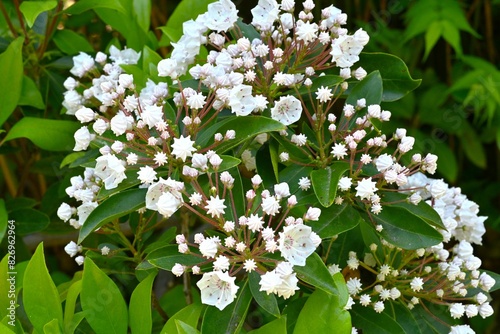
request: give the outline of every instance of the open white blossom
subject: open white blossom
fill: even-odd
[[[114,155],[109,154],[107,155],[101,156],[96,159],[97,162],[95,168],[95,175],[102,179],[104,185],[107,190],[116,188],[126,177],[125,172],[124,162],[119,159]]]
[[[278,248],[285,259],[293,265],[304,266],[306,261],[306,258],[313,253],[316,248],[311,237],[312,228],[305,225],[288,225],[283,228],[283,232],[279,233],[280,237],[278,241]]]
[[[191,140],[190,136],[185,137],[181,135],[179,138],[174,138],[174,142],[172,145],[173,150],[172,151],[172,156],[173,154],[176,158],[180,158],[184,163],[186,161],[187,157],[191,157],[192,155],[196,150],[197,149],[193,146],[195,142]]]
[[[287,96],[282,96],[278,102],[277,101],[272,109],[271,107],[271,117],[285,125],[289,125],[298,121],[300,118],[302,111],[302,106],[300,101],[293,96],[289,95]]]
[[[201,294],[201,300],[203,304],[211,305],[216,307],[220,310],[222,310],[233,301],[239,288],[234,282],[236,278],[234,277],[230,277],[227,272],[217,271],[216,271],[203,274],[202,279],[197,282],[197,286],[200,288]]]

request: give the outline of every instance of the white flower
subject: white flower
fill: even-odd
[[[300,178],[298,183],[301,190],[305,191],[309,189],[311,186],[311,182],[309,178],[307,177],[304,177]]]
[[[262,219],[262,217],[260,217],[256,214],[251,214],[248,218],[246,223],[249,229],[253,232],[259,231],[262,229],[264,222]]]
[[[75,132],[74,137],[75,141],[75,145],[73,149],[75,151],[79,151],[86,150],[88,147],[92,138],[92,136],[86,126],[83,126]]]
[[[298,121],[300,118],[302,111],[302,106],[300,101],[296,98],[290,95],[285,96],[281,96],[279,101],[275,103],[274,107],[271,110],[271,117],[285,125],[289,125]]]
[[[77,245],[74,241],[70,241],[64,248],[65,252],[71,257],[73,257],[77,254],[82,251],[82,246]]]
[[[199,244],[199,250],[204,257],[209,258],[214,258],[217,252],[218,247],[218,243],[212,238],[204,238]]]
[[[239,288],[234,282],[236,277],[230,277],[227,272],[217,271],[205,273],[200,281],[197,282],[197,285],[201,291],[201,300],[203,304],[211,305],[216,307],[220,310],[222,310],[233,301]]]
[[[422,278],[420,277],[414,277],[410,284],[411,289],[416,292],[418,292],[422,290],[423,289],[423,285],[424,283]]]
[[[327,87],[322,86],[316,91],[317,99],[322,103],[324,103],[331,100],[332,96],[333,96],[332,91],[332,90]]]
[[[370,178],[366,178],[359,181],[357,186],[355,189],[357,190],[356,195],[357,196],[361,198],[359,199],[370,199],[371,196],[378,190],[375,185],[376,185],[376,182],[372,181],[372,180],[371,176]]]
[[[263,199],[262,202],[262,210],[267,214],[272,216],[276,215],[281,207],[279,204],[279,200],[278,202],[276,198],[277,197],[271,196],[268,197]]]
[[[349,177],[341,177],[338,184],[338,188],[342,191],[346,191],[350,189],[352,185],[352,179]]]
[[[375,163],[376,167],[379,172],[383,172],[389,169],[394,164],[392,156],[388,154],[383,154],[381,155],[375,159]]]
[[[464,305],[461,303],[454,303],[450,305],[450,313],[452,317],[456,319],[460,318],[464,315],[465,309]]]
[[[359,278],[353,278],[351,277],[346,283],[347,288],[350,295],[355,295],[362,291],[361,285],[362,286],[361,282]]]
[[[232,88],[229,94],[229,101],[228,103],[231,108],[232,113],[234,113],[238,116],[247,116],[257,107],[255,98],[252,94],[252,86],[242,84],[238,84]]]
[[[401,141],[398,146],[399,150],[403,153],[405,153],[411,150],[412,149],[416,139],[410,136],[406,136],[402,138]]]
[[[214,269],[214,271],[227,271],[229,268],[230,264],[229,260],[226,256],[222,255],[219,255],[213,263]]]
[[[110,248],[106,246],[103,246],[101,249],[101,254],[104,256],[108,255],[110,251]]]
[[[332,48],[331,50],[332,60],[335,61],[337,67],[345,68],[350,67],[359,60],[359,55],[362,51],[363,47],[367,43],[369,38],[367,34],[361,28],[353,35],[344,35],[340,36],[332,41]]]
[[[163,119],[163,107],[154,105],[148,105],[143,108],[141,115],[141,119],[147,124],[150,129],[152,128]]]
[[[308,226],[302,224],[300,225],[289,225],[284,227],[282,232],[279,233],[280,237],[278,241],[278,248],[281,252],[281,255],[293,265],[305,266],[306,258],[313,253],[316,248],[312,239],[311,238],[312,229]]]
[[[251,259],[248,259],[244,261],[243,268],[244,268],[246,272],[250,272],[255,270],[257,267],[255,260]]]
[[[479,306],[478,309],[479,314],[483,319],[490,316],[494,313],[494,311],[490,304],[487,302],[488,303],[484,303]]]
[[[274,191],[278,199],[290,196],[290,193],[288,184],[285,182],[284,182],[274,185]]]
[[[190,139],[190,136],[185,137],[181,135],[180,138],[174,138],[174,142],[172,145],[173,150],[172,153],[176,158],[180,158],[184,162],[185,162],[187,157],[191,157],[192,153],[196,151],[196,148],[193,146],[195,142]]]
[[[75,112],[75,116],[81,123],[85,123],[93,121],[95,119],[96,113],[91,109],[86,107],[82,107]]]
[[[141,182],[142,183],[146,184],[150,184],[154,182],[155,179],[156,181],[156,172],[152,167],[148,166],[143,166],[145,167],[140,167],[140,170],[136,173],[138,174],[138,178]]]
[[[82,77],[90,70],[94,67],[94,59],[90,56],[84,52],[80,52],[78,56],[74,56],[73,59],[73,63],[75,65],[71,68],[70,73],[76,76],[81,78]]]
[[[259,282],[260,287],[259,291],[264,291],[268,294],[272,293],[276,293],[277,289],[277,287],[281,284],[282,280],[279,274],[278,274],[273,270],[274,271],[270,271],[263,275],[261,275],[261,279]]]
[[[494,286],[496,281],[491,276],[484,272],[479,276],[479,284],[480,288],[484,290],[484,291],[488,291]]]
[[[218,195],[214,198],[212,195],[208,201],[207,199],[207,204],[204,209],[207,209],[207,213],[211,215],[213,219],[214,218],[216,217],[218,218],[225,213],[224,209],[227,207],[224,203],[225,199],[220,199]]]
[[[129,120],[125,114],[121,111],[120,111],[111,119],[110,124],[111,129],[115,135],[119,136],[120,135],[124,134],[127,129],[129,129]]]
[[[475,331],[468,325],[459,325],[455,326],[451,326],[449,334],[475,334]]]
[[[172,267],[172,272],[175,276],[179,277],[183,274],[185,270],[185,266],[182,265],[178,263],[174,263],[176,264]]]
[[[374,304],[374,308],[375,312],[379,313],[383,312],[383,311],[385,308],[385,306],[383,302],[381,301],[379,301]]]
[[[233,3],[229,0],[219,0],[218,2],[212,3],[208,5],[208,9],[204,16],[204,24],[211,30],[218,31],[216,32],[226,31],[231,28],[238,19],[237,15],[238,11]]]
[[[181,196],[176,196],[168,191],[159,196],[158,200],[156,204],[158,212],[164,216],[165,218],[169,218],[171,216],[182,206],[183,200]]]
[[[107,190],[116,188],[126,177],[125,172],[124,162],[119,159],[114,155],[109,154],[107,155],[101,156],[96,159],[97,162],[95,168],[95,175],[102,179],[104,185]]]
[[[279,6],[276,0],[259,0],[258,5],[254,8],[251,11],[253,18],[251,24],[261,31],[265,31],[270,30],[274,22],[278,19],[279,11]]]
[[[433,180],[429,186],[429,190],[433,198],[436,199],[443,197],[448,189],[448,185],[441,179],[439,180]]]
[[[336,143],[332,149],[331,152],[331,154],[339,160],[343,158],[347,155],[347,150],[346,145],[340,143]]]
[[[74,208],[73,210],[68,204],[63,202],[59,207],[57,211],[57,214],[59,218],[65,222],[67,222],[72,216],[74,212]]]
[[[84,263],[84,256],[78,256],[75,258],[75,262],[80,266]]]
[[[314,207],[309,207],[304,217],[305,220],[316,221],[318,221],[321,214],[321,209]]]
[[[295,144],[300,147],[305,145],[307,141],[307,137],[303,134],[298,134],[300,135],[293,134],[291,138],[291,142]]]
[[[307,44],[310,42],[314,41],[317,37],[318,25],[315,23],[305,22],[299,21],[296,28],[296,32],[297,40],[302,40]]]
[[[366,307],[367,306],[371,303],[371,299],[369,295],[368,294],[365,294],[361,295],[359,300],[361,305]]]
[[[97,206],[98,204],[95,202],[85,202],[77,208],[77,214],[79,218],[78,223],[80,227],[84,224],[87,218],[90,214]]]

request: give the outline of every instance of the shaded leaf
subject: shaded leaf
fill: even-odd
[[[33,80],[29,77],[25,75],[23,77],[21,94],[19,98],[18,104],[22,106],[31,106],[43,110],[45,106],[42,96],[38,88]],[[25,3],[27,2],[22,2]]]
[[[330,273],[320,257],[317,253],[312,253],[306,260],[306,266],[294,266],[294,270],[297,274],[297,277],[303,281],[312,285],[330,294],[338,296],[339,292],[337,286]]]
[[[185,254],[179,253],[177,245],[168,245],[161,248],[155,250],[146,256],[146,260],[153,265],[161,269],[171,271],[172,267],[177,263],[188,266],[196,265],[204,261],[202,258],[195,256],[191,254]]]
[[[49,225],[50,221],[49,217],[44,213],[40,211],[34,209],[28,208],[21,208],[23,209],[14,210],[9,213],[9,218],[15,221],[16,230],[16,234],[20,235],[24,235],[36,232],[42,231]]]
[[[354,305],[351,311],[353,327],[360,329],[367,334],[405,334],[405,332],[401,326],[392,318],[385,313],[376,313],[372,307],[365,307],[358,305]]]
[[[138,284],[132,293],[129,305],[129,317],[130,327],[132,334],[149,334],[152,330],[152,319],[151,300],[153,283],[157,273],[153,272]]]
[[[2,100],[0,104],[0,128],[12,113],[17,105],[22,92],[23,70],[22,48],[24,37],[19,37],[11,42],[6,50],[0,56],[0,78],[5,78],[0,81],[0,92],[10,92],[7,94],[2,94]]]
[[[344,203],[340,205],[333,205],[326,209],[322,209],[322,212],[318,221],[310,221],[308,223],[317,234],[322,238],[329,238],[349,230],[357,226],[361,218],[358,212],[348,203]]]
[[[75,55],[81,52],[92,52],[94,51],[92,47],[88,41],[81,35],[71,30],[66,29],[62,30],[58,30],[54,35],[53,40],[56,45],[60,50],[66,54],[71,55]]]

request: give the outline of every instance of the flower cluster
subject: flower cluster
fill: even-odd
[[[485,232],[483,221],[487,218],[478,216],[479,207],[462,194],[459,188],[450,187],[442,180],[430,179],[420,173],[410,177],[407,184],[403,188],[427,201],[441,217],[446,229],[438,229],[443,236],[443,242],[426,249],[402,250],[383,240],[378,244],[370,244],[370,251],[361,258],[354,252],[350,252],[346,267],[353,271],[365,270],[371,273],[373,278],[371,282],[362,282],[359,277],[351,277],[347,282],[347,287],[351,296],[348,309],[357,301],[361,306],[372,307],[377,313],[384,311],[386,302],[393,301],[403,303],[411,310],[417,305],[425,306],[427,302],[448,306],[450,315],[455,318],[480,316],[485,319],[493,314],[493,309],[489,302],[488,292],[495,285],[495,281],[488,273],[480,271],[481,260],[473,254],[473,244],[480,244],[482,236]],[[330,266],[332,273],[341,271],[337,264]]]

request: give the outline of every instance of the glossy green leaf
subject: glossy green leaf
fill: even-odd
[[[29,77],[25,75],[23,77],[21,94],[19,98],[18,104],[22,106],[31,106],[43,110],[45,106],[42,96],[38,88],[33,80]]]
[[[201,303],[195,303],[185,307],[174,315],[167,321],[162,330],[161,333],[176,334],[181,334],[177,328],[176,321],[181,321],[189,326],[196,327],[198,323],[201,313],[204,307]]]
[[[97,199],[100,200],[104,199],[110,196],[123,191],[139,185],[140,181],[138,178],[137,170],[126,170],[125,173],[126,177],[116,188],[110,189],[101,188],[97,195]],[[163,177],[167,175],[169,171],[162,171],[157,173],[157,177]]]
[[[403,60],[396,56],[384,53],[360,53],[360,59],[355,66],[361,66],[369,73],[379,69],[382,80],[383,88],[382,101],[386,102],[395,101],[400,99],[418,87],[421,83],[421,79],[416,80],[412,78],[406,65]]]
[[[138,284],[131,295],[129,306],[129,317],[130,327],[132,334],[148,334],[152,332],[152,319],[151,300],[153,283],[156,276],[156,272],[154,272]]]
[[[172,227],[167,230],[162,232],[161,236],[153,242],[148,244],[146,248],[144,250],[144,254],[148,254],[152,252],[154,250],[164,247],[170,243],[176,236],[177,229],[176,227]]]
[[[65,302],[64,317],[64,326],[65,332],[72,332],[72,329],[76,328],[81,319],[79,316],[75,317],[75,310],[77,299],[81,292],[82,287],[82,283],[81,279],[72,284],[69,289],[67,295]]]
[[[15,332],[10,328],[12,328],[9,324],[9,328],[6,324],[5,326],[1,321],[0,323],[0,332],[6,334],[15,334]]]
[[[58,321],[59,324],[63,324],[63,315],[60,298],[55,285],[49,273],[45,264],[45,259],[43,251],[43,243],[39,244],[28,265],[25,271],[24,276],[23,297],[24,307],[30,321],[38,332],[43,333],[44,325],[55,319]]]
[[[352,89],[346,100],[346,104],[356,105],[357,100],[364,98],[367,106],[373,104],[378,104],[382,101],[383,91],[383,81],[379,70],[375,70],[367,75],[367,76]]]
[[[330,294],[338,296],[339,292],[335,282],[332,277],[330,273],[320,257],[317,253],[313,253],[307,258],[305,266],[294,266],[294,270],[297,274],[297,277],[301,280],[312,285],[317,288],[322,290]]]
[[[0,243],[1,243],[6,233],[8,224],[8,219],[7,212],[4,200],[0,198]]]
[[[220,127],[216,132],[224,133],[228,130],[233,130],[236,132],[236,136],[233,140],[223,141],[216,149],[217,153],[219,154],[223,153],[247,140],[249,140],[262,133],[284,130],[286,128],[282,123],[266,117],[258,116],[245,116],[244,118],[238,117],[234,117]]]
[[[75,141],[74,140],[74,132],[81,127],[81,124],[71,121],[46,119],[30,117],[24,117],[11,128],[4,141],[7,141],[19,138],[27,138],[40,148],[51,151],[69,151],[73,149]]]
[[[414,215],[405,208],[393,206],[385,206],[381,213],[377,215],[372,215],[372,219],[378,224],[382,225],[383,229],[381,235],[384,239],[396,246],[406,249],[413,249],[426,248],[442,242],[442,235],[433,227],[429,226],[426,220]]]
[[[43,329],[43,333],[46,334],[62,334],[63,332],[61,331],[59,323],[57,319],[53,319],[53,320],[44,325]]]
[[[179,253],[177,245],[168,245],[161,248],[155,250],[146,256],[146,260],[153,265],[164,270],[168,270],[170,271],[175,264],[178,263],[188,266],[199,264],[200,262],[204,262],[202,258],[195,256],[191,254],[185,254]]]
[[[350,167],[349,163],[345,162],[334,162],[333,164],[325,168],[312,171],[310,176],[313,189],[321,205],[327,208],[331,206],[335,199],[337,191],[338,185],[339,180],[343,175]]]
[[[400,325],[392,318],[385,313],[376,313],[372,307],[364,307],[360,305],[354,305],[351,311],[352,319],[352,323],[355,328],[360,329],[367,334],[404,334],[406,333]]]
[[[268,294],[264,291],[260,291],[260,283],[261,275],[254,271],[249,274],[249,286],[253,297],[258,304],[266,311],[272,315],[276,317],[280,317],[280,312],[276,298],[274,294]]]
[[[0,78],[8,78],[8,80],[0,80],[0,92],[10,92],[7,94],[2,94],[2,100],[0,104],[0,128],[9,117],[15,109],[22,92],[23,72],[23,67],[22,48],[24,37],[19,37],[12,42],[11,42],[6,50],[0,56]]]
[[[332,333],[333,328],[336,334],[350,334],[352,329],[351,322],[351,317],[348,311],[344,310],[344,305],[339,304],[339,298],[335,295],[329,294],[319,289],[311,294],[308,299],[298,317],[293,334],[305,334]]]
[[[36,19],[40,14],[44,12],[52,9],[57,6],[57,1],[43,0],[45,1],[24,1],[20,4],[19,9],[22,13],[26,20],[27,25],[31,28],[34,24]]]
[[[79,244],[91,233],[103,225],[113,220],[139,209],[144,206],[147,189],[130,189],[114,195],[107,199],[91,212],[89,216],[88,216],[80,230],[78,241]]]
[[[299,186],[298,182],[301,178],[305,177],[309,177],[310,174],[313,169],[313,167],[296,165],[295,164],[289,166],[282,170],[280,172],[278,176],[279,182],[285,182],[289,184],[289,189],[291,194],[294,194],[299,191]]]
[[[82,283],[82,290],[80,296],[81,305],[85,315],[85,319],[97,334],[127,334],[128,322],[127,306],[119,289],[110,277],[108,277],[89,257],[85,257],[84,268]]]
[[[268,323],[261,327],[261,328],[248,332],[248,334],[287,334],[286,320],[286,316],[282,316],[282,317]]]
[[[241,162],[241,160],[232,156],[226,155],[221,155],[220,157],[222,160],[222,162],[217,171],[220,172],[222,172],[238,166]]]
[[[149,73],[149,65],[152,64],[156,66],[163,59],[160,55],[150,48],[146,46],[143,48],[142,55],[142,60],[143,64],[142,68],[144,72]]]
[[[33,209],[29,208],[23,208],[21,209],[15,210],[9,213],[9,219],[15,220],[16,230],[16,235],[24,235],[36,232],[42,231],[49,225],[50,221],[49,217],[44,213],[38,210]]]
[[[180,320],[176,319],[175,321],[176,329],[178,333],[179,334],[199,334],[200,332],[195,328],[191,326]]]
[[[422,201],[417,205],[412,204],[407,201],[408,195],[395,192],[384,192],[382,198],[383,196],[383,203],[388,202],[387,206],[399,207],[403,208],[407,210],[412,214],[426,221],[428,224],[441,229],[446,229],[439,214],[428,204],[424,201]]]
[[[229,334],[238,333],[241,329],[245,320],[248,309],[252,300],[252,296],[248,284],[248,279],[238,290],[235,300],[221,311],[215,307],[209,306],[204,313],[201,331],[202,333],[219,334]]]
[[[402,304],[398,302],[391,302],[390,304],[386,304],[386,308],[385,313],[394,318],[397,323],[402,327],[405,333],[420,334],[426,334],[429,332],[422,331],[418,324],[415,314],[410,310],[409,310],[407,306]]]
[[[119,0],[80,0],[75,3],[64,11],[68,14],[80,14],[86,11],[91,10],[98,8],[106,8],[111,9],[117,11],[121,13],[125,13],[125,9]]]
[[[333,205],[328,208],[323,209],[318,221],[310,221],[308,223],[317,234],[322,238],[330,238],[353,228],[359,224],[360,216],[358,212],[348,203],[344,203],[340,205]]]
[[[92,47],[88,41],[81,35],[71,30],[66,29],[64,30],[58,30],[54,35],[53,40],[57,47],[64,53],[68,55],[75,55],[81,52],[87,52],[89,53],[94,51]]]
[[[486,154],[485,150],[478,135],[471,125],[466,121],[463,126],[463,130],[459,137],[463,149],[468,159],[475,165],[480,168],[485,169],[487,165],[487,161]]]

